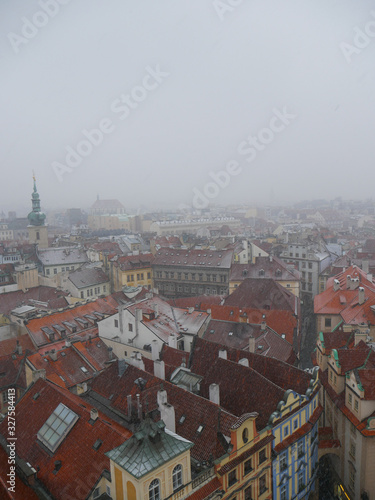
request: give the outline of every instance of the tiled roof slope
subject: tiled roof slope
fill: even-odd
[[[247,278],[236,288],[234,292],[225,299],[224,305],[231,306],[236,306],[242,308],[268,309],[285,310],[295,312],[296,308],[296,298],[294,294],[288,291],[278,283],[272,279],[261,279]]]
[[[263,376],[267,378],[272,382],[280,387],[284,390],[291,389],[300,394],[305,394],[309,387],[311,376],[306,372],[276,359],[232,348],[225,348],[228,360],[238,363],[240,359],[245,358],[249,360],[249,366]],[[207,369],[219,356],[219,351],[224,348],[218,344],[210,342],[200,338],[196,338],[192,350],[189,362],[189,366],[194,373],[203,375]]]
[[[267,325],[280,335],[284,333],[289,341],[294,336],[294,332],[297,327],[297,319],[292,311],[259,309],[249,308],[242,308],[234,306],[220,305],[216,305],[201,303],[201,310],[210,310],[212,319],[238,322],[242,321],[254,324],[259,324],[263,321],[265,321]]]
[[[73,284],[78,289],[96,285],[109,282],[109,278],[101,269],[97,268],[87,268],[74,271],[69,274],[69,279]]]
[[[39,379],[25,394],[17,405],[17,426],[18,430],[17,453],[20,458],[30,463],[34,468],[38,469],[38,478],[55,499],[73,498],[77,500],[82,500],[88,497],[104,469],[110,471],[110,462],[105,453],[118,446],[131,436],[130,432],[99,412],[98,418],[94,423],[90,423],[90,415],[91,405],[69,392],[41,379]],[[37,434],[43,425],[61,402],[80,417],[65,437],[54,453],[48,452],[38,441]],[[0,432],[7,436],[6,419],[0,425]],[[54,473],[56,461],[61,461],[61,466],[57,473]],[[99,439],[103,442],[97,451],[93,445]]]
[[[300,280],[300,274],[298,270],[294,269],[289,269],[285,263],[276,257],[260,257],[262,256],[256,258],[255,264],[250,263],[248,264],[240,264],[236,263],[232,265],[230,276],[230,281],[242,281],[247,278],[257,278],[290,281]]]
[[[249,340],[252,336],[255,340],[255,353],[271,357],[293,364],[297,358],[294,352],[291,344],[293,340],[292,337],[289,342],[266,325],[264,329],[259,325],[251,325],[247,323],[222,321],[218,320],[211,320],[203,336],[203,338],[211,342],[215,342],[224,346],[232,347],[238,349],[249,351]]]
[[[150,267],[154,259],[153,255],[150,253],[143,254],[124,256],[120,256],[117,258],[112,260],[114,267],[119,267],[123,271],[127,271],[140,269]]]
[[[165,248],[160,248],[155,255],[153,265],[159,266],[160,265],[173,266],[177,265],[191,267],[215,268],[219,267],[224,270],[226,269],[230,269],[233,257],[233,250],[195,250],[197,249],[188,250]]]
[[[108,400],[110,406],[126,415],[128,411],[127,396],[131,395],[135,412],[136,395],[140,393],[140,401],[145,409],[152,411],[157,408],[157,392],[161,389],[166,390],[168,401],[175,408],[176,433],[188,440],[195,443],[190,453],[197,461],[209,460],[210,453],[215,458],[222,456],[226,451],[218,439],[217,433],[219,428],[224,435],[230,436],[230,428],[239,418],[224,410],[220,410],[218,406],[210,401],[154,376],[133,366],[127,366],[123,376],[119,376],[117,362],[96,377],[91,383],[92,390]],[[146,383],[141,391],[136,382],[141,377]],[[204,426],[201,434],[197,432],[199,425]]]
[[[8,315],[14,309],[23,305],[35,305],[34,301],[38,301],[38,309],[42,309],[51,310],[67,306],[67,302],[65,298],[69,293],[51,287],[41,286],[31,288],[25,292],[21,290],[6,293],[1,295],[0,306],[0,313]],[[41,303],[46,303],[46,305],[42,305]]]

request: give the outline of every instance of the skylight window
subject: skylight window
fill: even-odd
[[[38,439],[51,451],[54,452],[74,425],[79,416],[63,404],[61,402],[39,431],[37,435]]]
[[[88,373],[88,370],[83,366],[82,366],[79,368],[83,371],[81,372]]]
[[[199,425],[198,430],[197,428],[197,433],[200,434],[201,434],[204,428],[204,427],[203,425]]]

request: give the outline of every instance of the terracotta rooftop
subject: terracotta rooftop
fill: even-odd
[[[33,305],[39,309],[44,310],[51,310],[67,306],[67,302],[65,298],[69,293],[51,287],[41,286],[31,288],[25,292],[21,290],[6,293],[1,295],[0,306],[0,313],[8,315],[14,309],[23,305]]]
[[[110,463],[105,453],[118,446],[131,436],[131,432],[121,426],[99,411],[98,418],[94,422],[90,420],[90,412],[93,407],[85,401],[66,390],[58,387],[40,378],[36,383],[32,385],[17,404],[17,426],[22,432],[22,439],[17,440],[17,455],[33,467],[38,470],[38,478],[54,498],[58,499],[69,498],[87,498],[104,470],[110,471]],[[37,438],[38,433],[49,417],[61,402],[79,418],[54,452],[47,451],[46,447]],[[0,425],[0,432],[5,435],[7,423],[5,419]],[[55,469],[58,462],[59,468]]]
[[[150,253],[145,254],[132,255],[124,256],[120,256],[112,261],[114,267],[119,267],[123,271],[128,271],[146,268],[150,267],[154,259],[153,255]]]

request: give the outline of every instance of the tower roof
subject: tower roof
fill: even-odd
[[[41,211],[39,194],[37,191],[35,175],[33,176],[34,184],[32,196],[32,211],[28,215],[29,224],[33,226],[44,226],[45,222],[46,215]]]

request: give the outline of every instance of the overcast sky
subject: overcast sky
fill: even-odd
[[[374,191],[375,51],[375,5],[368,0],[80,0],[2,0],[0,4],[1,124],[0,136],[1,186],[0,210],[29,209],[34,169],[43,206],[47,209],[63,207],[88,208],[96,198],[117,198],[129,209],[157,206],[296,201],[311,198],[370,198]]]

